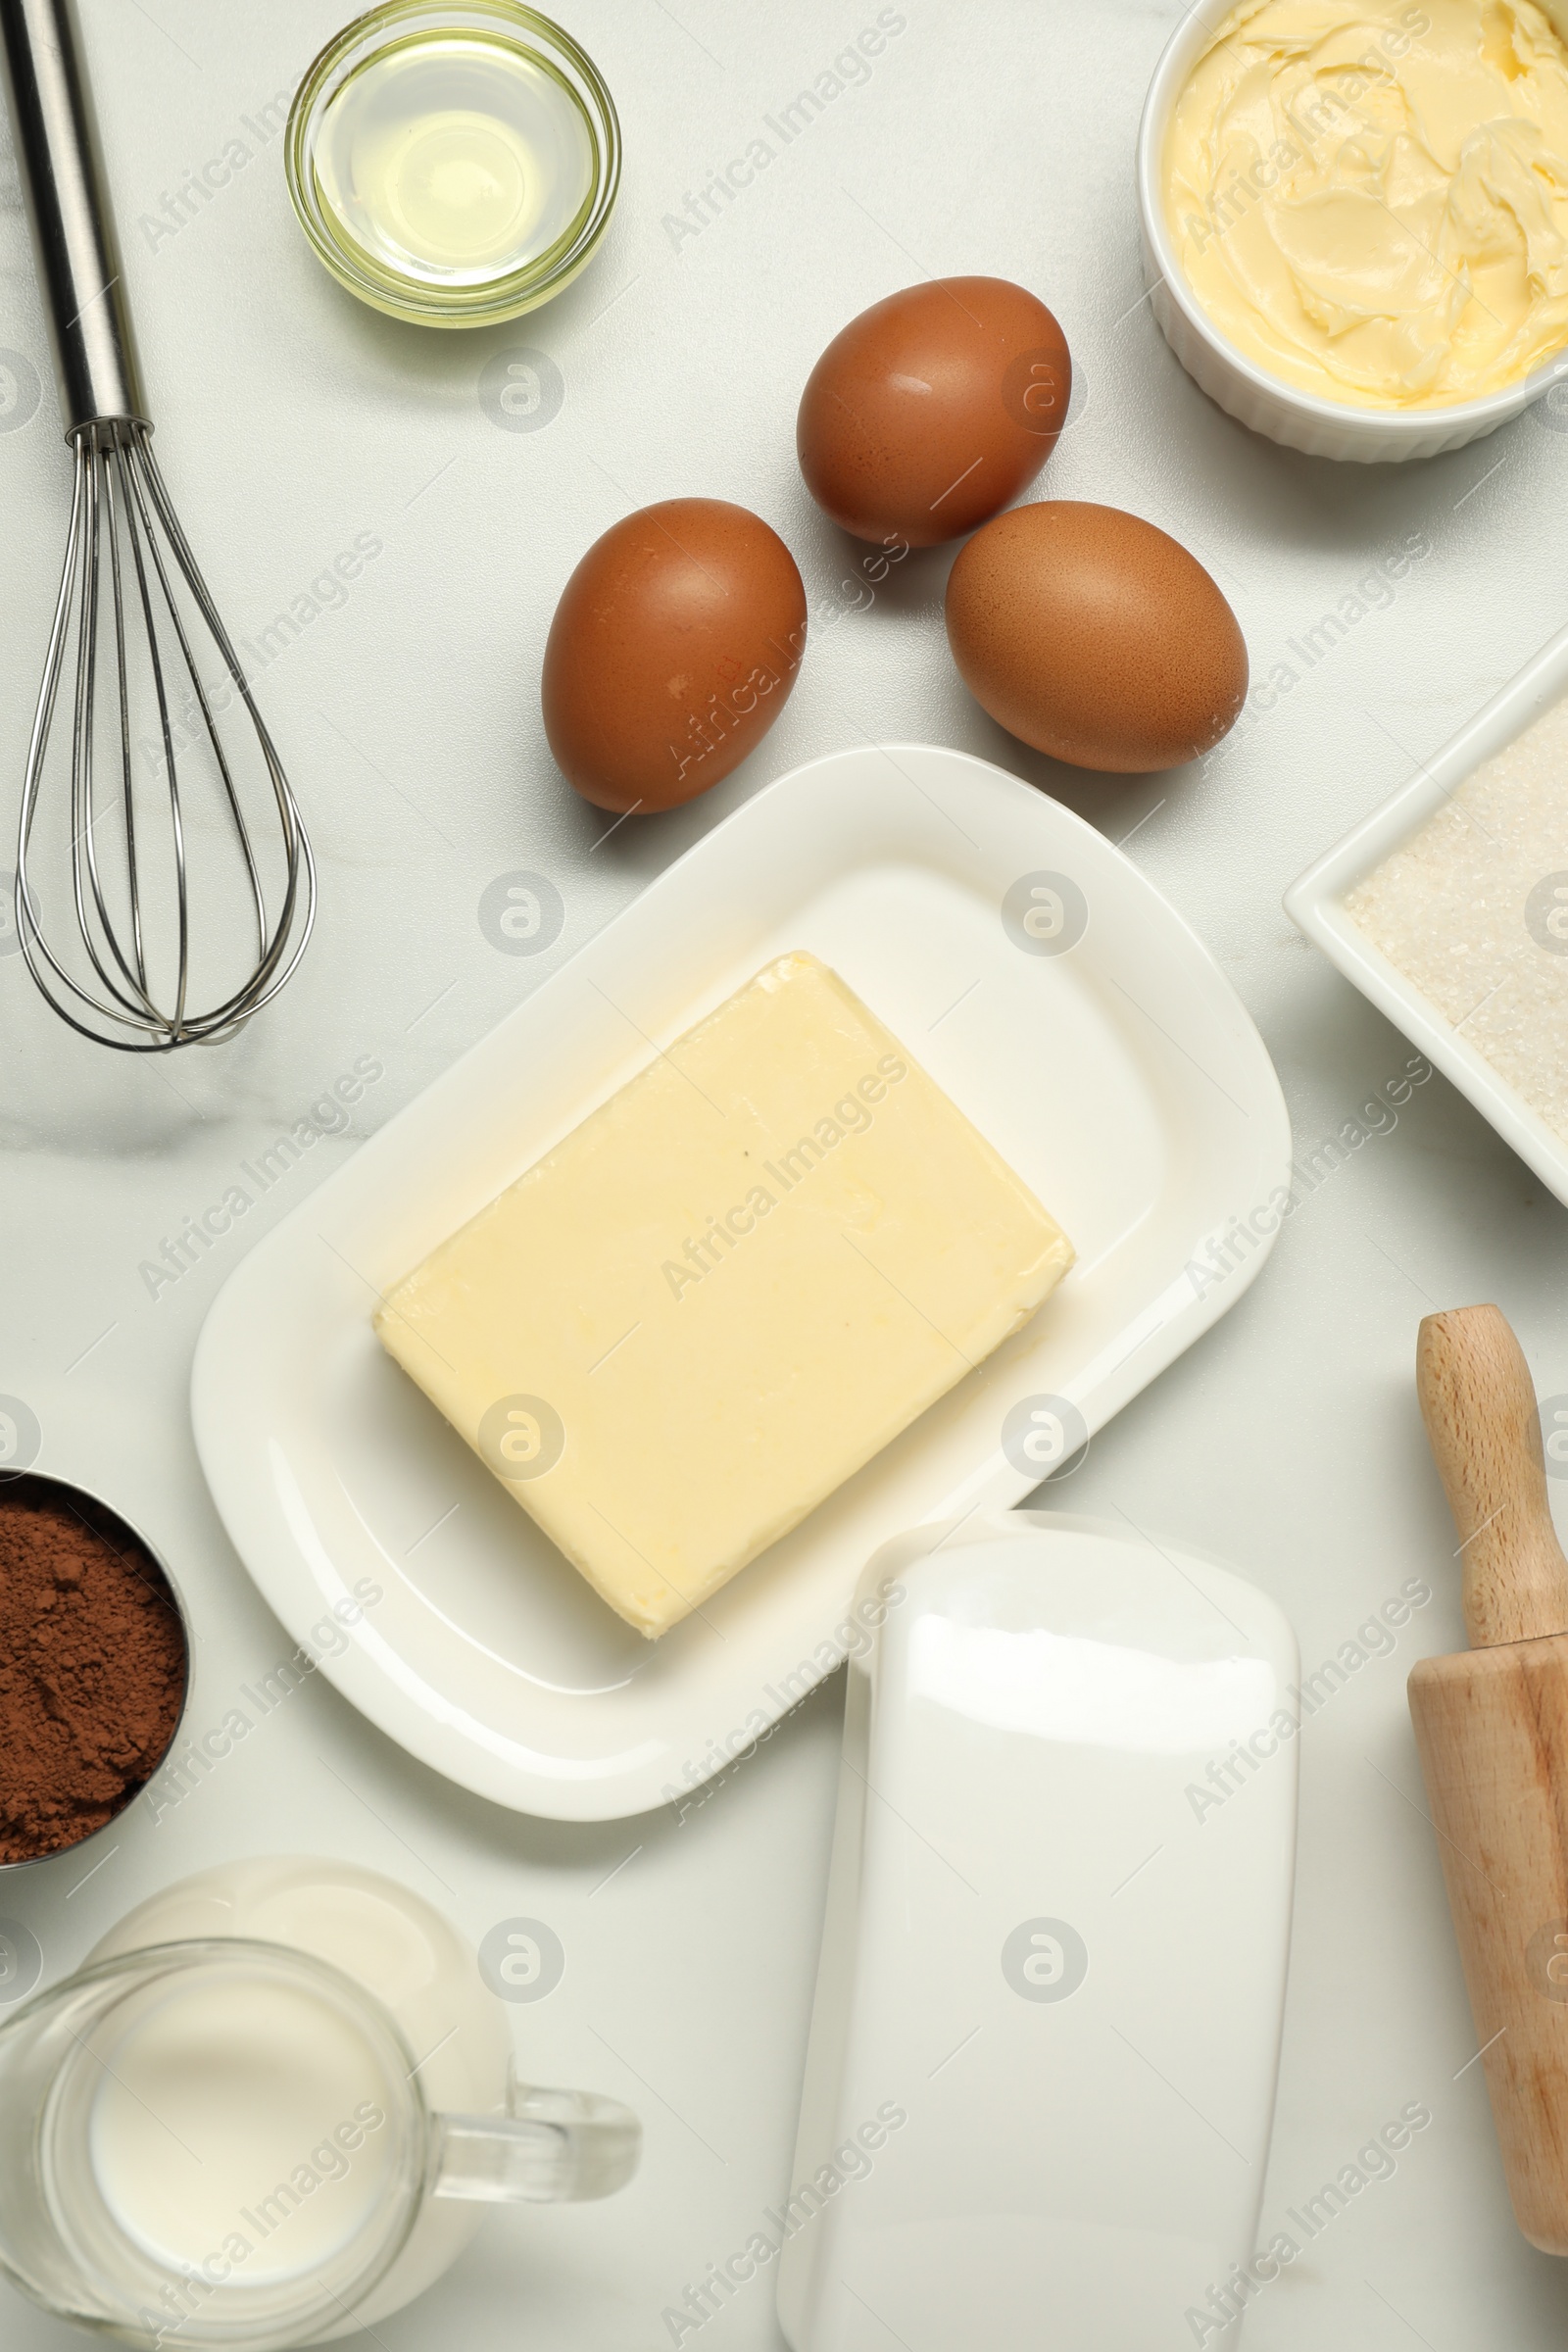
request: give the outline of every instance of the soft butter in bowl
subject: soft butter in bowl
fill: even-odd
[[[1298,879],[1286,896],[1285,908],[1302,931],[1466,1096],[1556,1197],[1568,1204],[1568,629],[1553,638],[1484,710],[1377,811]]]
[[[1145,263],[1156,318],[1181,362],[1217,404],[1253,429],[1306,453],[1364,463],[1433,456],[1495,430],[1568,370],[1568,10],[1565,0],[1250,0],[1228,7],[1206,3],[1184,17],[1155,73],[1141,124],[1137,170]]]

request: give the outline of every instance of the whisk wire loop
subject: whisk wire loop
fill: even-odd
[[[124,1052],[160,1052],[230,1036],[275,996],[297,966],[313,927],[317,887],[314,858],[285,771],[177,517],[141,420],[116,417],[77,428],[71,528],[24,780],[15,893],[17,928],[28,967],[56,1011],[78,1033]],[[192,1009],[199,987],[212,994],[211,956],[193,976],[191,770],[216,780],[221,850],[204,838],[200,855],[227,867],[229,901],[245,905],[244,930],[255,934],[247,971],[204,1008]],[[56,946],[44,933],[40,813],[58,701],[74,644],[69,862],[76,940]],[[264,781],[243,781],[220,721],[220,711],[238,705],[247,723],[237,732],[258,753]],[[275,917],[253,826],[258,803],[276,818]],[[160,964],[150,941],[159,903],[172,914],[173,950]],[[113,710],[106,724],[98,674],[113,654]],[[137,751],[161,770],[161,794],[136,778]],[[218,660],[205,673],[197,643],[202,635]],[[137,733],[137,705],[148,712],[149,734]],[[116,815],[123,838],[110,846]]]

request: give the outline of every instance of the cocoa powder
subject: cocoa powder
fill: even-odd
[[[176,1605],[163,1573],[114,1513],[48,1479],[23,1476],[0,1486],[0,1863],[33,1859],[74,1845],[116,1817],[158,1767],[172,1738],[182,1705],[187,1672],[186,1644]]]

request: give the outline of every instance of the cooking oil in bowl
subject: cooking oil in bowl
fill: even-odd
[[[596,158],[593,128],[578,97],[545,60],[491,34],[425,34],[373,55],[340,89],[323,115],[315,161],[319,195],[345,236],[375,266],[433,286],[469,287],[527,270],[570,234],[593,196]]]
[[[597,69],[560,25],[514,0],[390,0],[343,29],[311,68],[291,110],[287,154],[288,182],[300,220],[319,257],[346,287],[373,306],[432,325],[471,325],[517,315],[558,291],[587,263],[604,232],[619,186],[620,139],[613,104]]]

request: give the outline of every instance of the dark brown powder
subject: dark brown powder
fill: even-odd
[[[176,1606],[162,1572],[115,1514],[47,1479],[24,1476],[0,1486],[0,1863],[32,1859],[72,1846],[115,1818],[157,1768],[173,1736],[183,1700],[187,1669],[186,1645]]]

